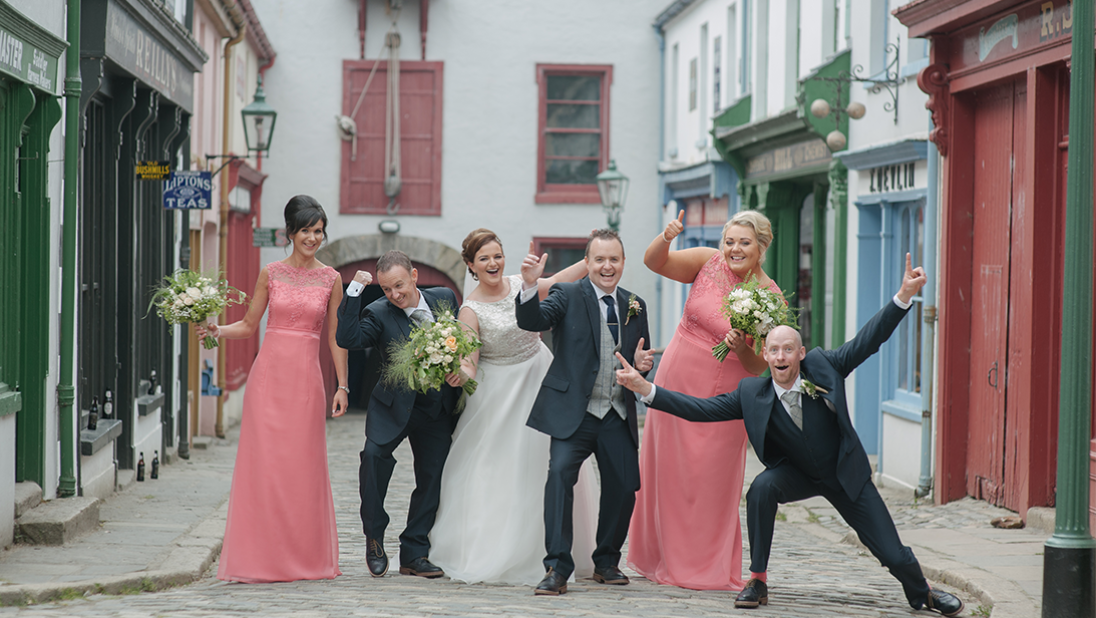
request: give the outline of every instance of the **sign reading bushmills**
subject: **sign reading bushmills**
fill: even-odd
[[[208,171],[191,170],[181,171],[172,171],[169,178],[164,182],[163,191],[163,208],[168,209],[210,209],[212,204],[211,198],[212,186],[212,174]]]

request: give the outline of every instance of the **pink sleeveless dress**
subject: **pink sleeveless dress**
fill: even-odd
[[[319,362],[319,346],[327,343],[321,331],[332,288],[339,274],[332,268],[299,269],[280,262],[268,264],[269,316],[264,340],[251,371],[245,393],[237,457],[233,475],[224,541],[217,576],[223,580],[254,583],[335,578],[341,573],[338,567],[338,543],[326,448],[326,398]]]
[[[640,574],[655,582],[699,590],[739,590],[744,587],[742,568],[742,533],[739,515],[747,448],[747,435],[742,421],[692,423],[652,408],[647,413],[639,456],[642,483],[629,529],[628,563]],[[742,378],[750,376],[733,352],[720,364],[710,352],[731,328],[721,311],[722,299],[742,280],[729,269],[721,253],[715,253],[700,270],[689,293],[681,321],[662,358],[654,382],[658,387],[704,398],[734,390]],[[781,293],[773,282],[769,289]]]

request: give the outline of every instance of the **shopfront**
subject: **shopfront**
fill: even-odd
[[[920,73],[919,84],[928,95],[935,127],[930,136],[942,154],[938,430],[936,449],[936,500],[943,503],[968,495],[1026,514],[1029,507],[1053,505],[1055,492],[1061,327],[1066,164],[1068,149],[1069,58],[1072,11],[1068,0],[1029,2],[984,1],[961,4],[929,0],[898,9],[895,16],[910,29],[910,36],[931,39],[931,64]]]

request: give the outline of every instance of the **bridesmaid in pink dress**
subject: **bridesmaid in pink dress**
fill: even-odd
[[[243,415],[224,538],[217,576],[221,580],[251,583],[330,579],[340,575],[336,523],[326,452],[325,391],[320,370],[319,350],[325,313],[335,313],[343,295],[339,273],[314,258],[326,235],[327,216],[318,202],[304,195],[291,198],[285,210],[286,230],[294,251],[285,260],[268,264],[259,275],[248,312],[243,320],[219,328],[213,323],[196,329],[201,337],[207,331],[217,338],[245,338],[253,336],[269,303],[270,310],[264,340],[251,370],[243,403]],[[340,416],[347,410],[347,352],[335,344],[335,320],[330,320],[326,338],[335,362],[339,385],[331,405],[332,416]]]
[[[654,409],[648,409],[639,454],[642,484],[630,525],[628,561],[632,568],[654,582],[699,590],[740,590],[744,585],[742,574],[742,533],[739,515],[748,439],[742,421],[694,424]],[[769,219],[755,211],[742,211],[730,219],[724,227],[720,249],[701,247],[669,252],[670,243],[684,229],[680,214],[648,248],[643,261],[654,273],[692,286],[679,325],[664,353],[654,380],[655,385],[702,398],[734,390],[741,378],[762,373],[768,365],[753,351],[753,342],[739,330],[733,330],[721,311],[722,299],[738,284],[754,276],[775,293],[781,291],[762,269],[765,252],[773,238]],[[724,339],[733,351],[721,364],[712,356],[711,349]]]

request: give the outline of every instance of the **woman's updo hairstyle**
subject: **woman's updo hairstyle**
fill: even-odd
[[[461,255],[467,266],[469,272],[475,280],[479,279],[471,267],[477,253],[487,244],[494,242],[498,243],[501,250],[502,244],[495,233],[485,228],[479,228],[469,233],[463,241]]]
[[[328,238],[327,229],[328,219],[323,207],[313,197],[306,195],[297,195],[290,199],[284,210],[284,214],[287,238],[303,229],[311,227],[319,221],[323,222],[324,243]]]
[[[750,228],[754,233],[761,251],[760,263],[764,263],[766,251],[771,244],[773,237],[772,226],[770,220],[763,214],[755,210],[745,210],[737,213],[725,224],[722,234],[724,239],[730,227],[737,225]]]

